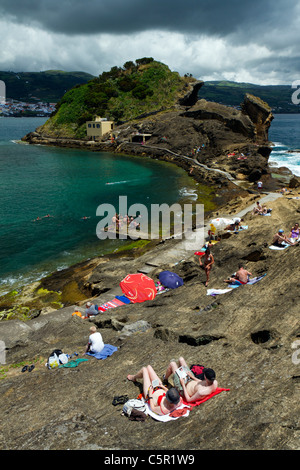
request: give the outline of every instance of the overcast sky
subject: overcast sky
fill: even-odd
[[[190,73],[196,78],[204,80],[217,80],[221,79],[260,84],[289,84],[300,79],[300,0],[103,0],[0,0],[0,19],[1,41],[0,70],[23,71],[40,71],[52,69],[85,71],[94,75],[98,75],[114,66],[122,66],[126,61],[146,57],[151,57],[168,65],[170,69],[181,74]]]

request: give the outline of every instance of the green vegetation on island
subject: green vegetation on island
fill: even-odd
[[[86,137],[86,121],[94,119],[95,115],[119,122],[133,120],[144,114],[172,108],[181,96],[185,95],[189,82],[196,80],[189,77],[182,77],[176,72],[172,72],[167,65],[160,63],[151,58],[142,58],[135,61],[128,61],[121,67],[113,66],[109,72],[104,72],[98,77],[91,80],[86,84],[76,86],[67,92],[57,104],[56,111],[41,129],[46,134],[59,137],[59,136],[81,138]]]

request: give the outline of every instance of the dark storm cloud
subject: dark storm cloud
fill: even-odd
[[[293,18],[297,0],[250,0],[218,0],[214,1],[210,0],[89,0],[1,0],[0,13],[10,16],[12,20],[20,23],[38,25],[45,30],[67,34],[93,34],[97,33],[126,34],[150,30],[159,30],[189,34],[201,34],[219,36],[229,36],[236,33],[244,40],[255,35],[263,34],[266,28],[276,28],[279,24],[284,28]]]
[[[146,56],[152,56],[182,74],[187,72],[198,78],[207,80],[220,79],[266,84],[290,83],[299,78],[298,45],[300,41],[300,0],[117,0],[0,0],[0,15],[1,41],[0,70],[35,71],[57,68],[64,70],[83,70],[96,75],[117,65]]]

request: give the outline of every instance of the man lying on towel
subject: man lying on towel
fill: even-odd
[[[167,381],[169,376],[173,373],[173,380],[174,386],[187,403],[195,402],[213,393],[217,389],[218,385],[217,381],[215,379],[215,373],[213,369],[205,368],[203,370],[204,376],[203,380],[196,378],[187,365],[183,357],[180,357],[178,366],[174,359],[170,362],[163,380]]]
[[[244,268],[242,264],[239,265],[239,270],[235,273],[234,277],[230,277],[226,280],[223,281],[230,284],[234,284],[237,281],[242,284],[247,284],[247,283],[249,280],[249,278],[252,274]]]

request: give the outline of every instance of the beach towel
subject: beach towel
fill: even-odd
[[[79,359],[72,360],[67,363],[60,365],[59,368],[65,367],[66,368],[74,368],[78,366],[81,362],[85,362],[89,360],[88,359],[84,359],[78,358]]]
[[[207,295],[209,295],[213,296],[227,293],[233,290],[231,288],[223,289],[214,289],[210,288],[212,289],[207,289]]]
[[[266,273],[261,276],[257,276],[251,279],[250,278],[246,284],[241,283],[239,280],[235,280],[234,283],[228,285],[228,287],[232,288],[236,288],[242,285],[252,285],[258,282],[264,277],[266,276]]]
[[[195,402],[186,402],[186,401],[183,397],[183,403],[186,405],[193,407],[193,406],[197,406],[203,403],[213,397],[219,394],[224,391],[230,391],[230,389],[226,388],[217,387],[217,389],[209,395],[206,396],[201,399],[200,399]]]
[[[101,352],[97,353],[87,352],[86,354],[91,356],[97,359],[103,359],[103,360],[110,356],[115,352],[116,352],[118,348],[109,344],[105,344],[104,347]]]
[[[236,280],[232,284],[228,284],[228,288],[226,289],[207,289],[207,295],[215,296],[216,295],[224,294],[233,290],[233,289],[238,287],[242,285],[252,285],[258,282],[266,276],[266,273],[263,274],[263,275],[252,278],[246,283],[248,284],[242,284],[240,281]]]
[[[187,417],[189,416],[190,408],[190,404],[183,404],[175,410],[169,414],[165,415],[159,415],[153,412],[150,407],[148,403],[146,403],[147,407],[147,411],[148,415],[152,417],[152,418],[161,422],[164,422],[173,421],[183,416],[183,417]]]
[[[116,300],[117,299],[121,301],[125,304],[127,304],[131,303],[130,299],[129,299],[124,295],[120,296],[116,296]]]
[[[125,305],[125,302],[121,301],[119,298],[115,297],[112,301],[109,301],[99,306],[98,307],[98,311],[102,311],[103,312],[109,309],[118,307],[119,306]]]
[[[287,243],[283,242],[282,247],[277,246],[273,245],[269,246],[269,249],[273,250],[277,250],[281,251],[289,247],[290,245]]]
[[[264,275],[253,277],[255,278],[249,279],[249,280],[247,284],[250,285],[255,284],[255,283],[260,281],[260,280],[266,276],[266,273],[262,274]]]

